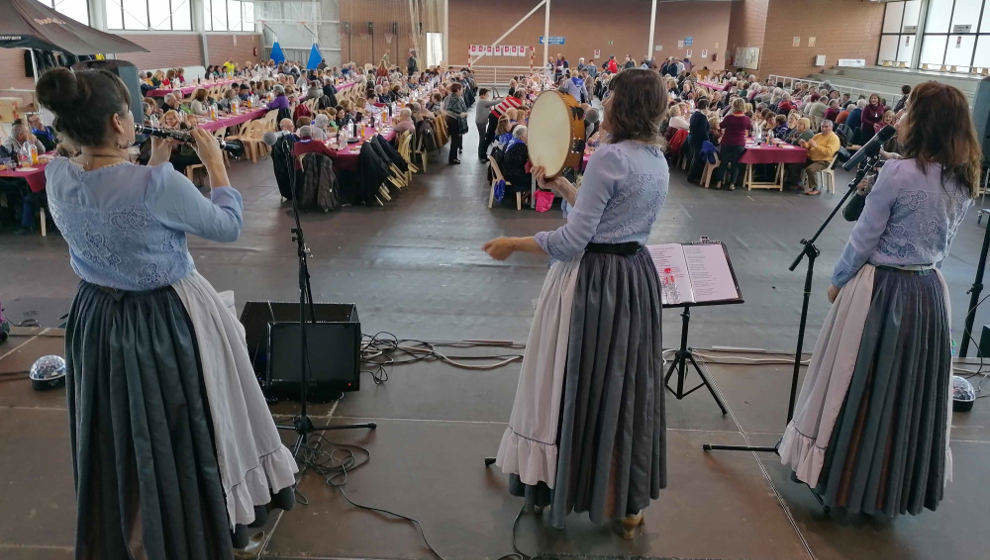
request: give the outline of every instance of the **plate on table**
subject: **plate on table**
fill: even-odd
[[[347,141],[348,144],[352,144],[360,142],[362,140],[359,138],[348,138]]]
[[[16,171],[23,172],[27,172],[34,171],[38,169],[37,167],[20,167],[16,169]]]

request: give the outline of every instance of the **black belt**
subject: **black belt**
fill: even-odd
[[[612,254],[626,256],[636,255],[643,247],[639,242],[626,242],[624,243],[611,244],[605,243],[589,243],[586,247],[586,252],[595,253]]]

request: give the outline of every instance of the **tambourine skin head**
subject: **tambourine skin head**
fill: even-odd
[[[528,138],[527,142],[530,161],[534,167],[542,166],[545,170],[546,176],[550,177],[558,175],[566,163],[570,146],[571,113],[564,99],[564,95],[556,91],[545,91],[539,95],[534,103],[529,117]]]

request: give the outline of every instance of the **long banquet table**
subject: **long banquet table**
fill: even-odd
[[[359,159],[361,148],[365,142],[380,134],[385,140],[391,142],[396,138],[396,131],[391,126],[387,126],[381,129],[369,127],[365,130],[365,135],[360,138],[358,142],[349,143],[345,146],[338,146],[335,135],[326,141],[326,145],[334,154],[334,164],[337,169],[351,171],[357,171],[359,164]]]
[[[807,151],[803,148],[785,143],[781,143],[770,145],[747,142],[745,153],[740,157],[739,162],[746,165],[745,182],[746,189],[772,189],[783,190],[784,170],[783,164],[794,163],[804,164],[807,159]],[[753,177],[753,164],[771,164],[776,165],[773,182],[756,182]]]
[[[152,97],[164,97],[169,94],[178,92],[184,97],[189,95],[199,88],[211,88],[218,85],[228,85],[237,82],[237,79],[226,79],[214,81],[191,84],[178,88],[156,88],[147,92],[145,96]]]

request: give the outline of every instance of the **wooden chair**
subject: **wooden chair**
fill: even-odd
[[[407,170],[404,175],[407,185],[411,183],[413,174],[418,170],[412,162],[413,153],[412,152],[412,146],[413,132],[405,131],[400,134],[397,141],[398,146],[397,150],[406,162]]]
[[[491,183],[490,194],[488,207],[490,210],[493,206],[495,193],[495,186],[500,180],[505,181],[504,177],[496,161],[493,156],[489,155],[488,158],[491,165],[494,177]],[[516,191],[516,203],[517,211],[521,211],[522,207],[522,195],[521,191]],[[507,186],[511,183],[506,182]]]

